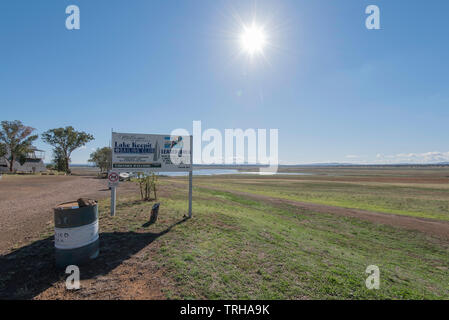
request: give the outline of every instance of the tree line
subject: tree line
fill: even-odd
[[[16,160],[23,165],[28,154],[33,151],[33,147],[32,143],[38,139],[38,135],[34,133],[36,129],[32,127],[24,125],[20,120],[13,121],[1,121],[0,136],[0,158],[4,158],[7,162],[10,172],[14,172],[14,164]],[[71,126],[66,126],[47,130],[42,135],[42,140],[53,147],[53,163],[56,170],[68,173],[71,172],[69,166],[71,159],[71,155],[73,151],[83,146],[94,139],[93,135],[82,131],[77,131]],[[103,148],[99,148],[94,152],[90,156],[89,162],[93,162],[103,171],[109,170],[111,162],[111,150],[108,146]]]

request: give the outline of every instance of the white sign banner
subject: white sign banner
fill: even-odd
[[[112,170],[118,172],[159,172],[188,171],[192,171],[191,158],[191,136],[179,136],[147,134],[113,133],[112,134]]]

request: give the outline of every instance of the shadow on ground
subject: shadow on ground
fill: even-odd
[[[21,248],[7,255],[0,256],[0,299],[31,299],[44,291],[58,281],[65,281],[68,275],[63,270],[55,268],[54,245],[53,237],[49,237]],[[126,232],[100,233],[100,254],[98,258],[82,266],[81,279],[90,279],[98,276],[105,275],[158,238],[166,234],[174,227],[187,221],[189,219],[184,218],[158,233],[144,232],[146,233]]]

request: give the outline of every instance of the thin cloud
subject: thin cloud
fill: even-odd
[[[389,155],[377,154],[376,158],[378,158],[376,162],[391,163],[409,163],[424,164],[426,163],[433,164],[431,163],[449,162],[449,152],[445,152],[433,151],[435,152],[415,153],[400,153],[393,155]]]

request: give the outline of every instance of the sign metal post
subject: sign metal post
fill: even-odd
[[[115,216],[116,210],[116,188],[119,182],[119,173],[111,171],[108,174],[108,184],[111,189],[111,216]]]
[[[114,186],[112,187],[111,188],[111,216],[115,216],[116,210],[116,187]]]
[[[190,136],[190,154],[191,168],[189,172],[189,211],[188,213],[190,219],[192,216],[192,201],[193,183],[193,140],[193,136]]]

